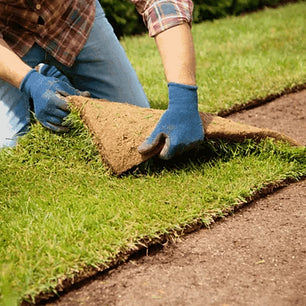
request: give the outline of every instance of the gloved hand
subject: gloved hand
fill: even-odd
[[[139,153],[146,155],[147,154],[159,153],[159,157],[166,160],[171,158],[175,155],[182,152],[187,149],[204,140],[204,135],[202,123],[198,110],[197,86],[193,86],[175,83],[168,83],[169,95],[169,106],[165,113],[163,114],[153,132],[138,148]]]
[[[20,86],[20,91],[24,93],[33,99],[34,111],[37,118],[43,126],[57,132],[65,132],[69,130],[69,127],[63,125],[64,118],[69,114],[69,108],[67,102],[59,97],[60,93],[64,96],[71,95],[79,95],[80,92],[65,82],[55,77],[47,77],[39,73],[33,68],[24,78]]]
[[[74,87],[73,86],[67,76],[65,75],[59,70],[54,66],[49,65],[47,64],[41,63],[34,68],[41,74],[48,77],[54,77],[68,84],[72,87]],[[75,89],[77,93],[81,96],[86,97],[90,97],[90,93],[87,91],[81,91],[77,89]],[[61,93],[63,95],[64,95],[62,91]]]
[[[54,77],[60,80],[65,82],[71,86],[73,86],[72,85],[66,75],[65,75],[59,70],[54,66],[48,65],[49,64],[39,63],[35,68],[39,73],[45,76],[50,77]]]

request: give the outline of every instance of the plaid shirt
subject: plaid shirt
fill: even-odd
[[[148,28],[150,36],[154,36],[167,29],[172,27],[186,22],[190,24],[192,23],[193,4],[192,0],[131,0],[136,6],[137,11],[143,16],[144,22]]]
[[[95,0],[0,0],[0,35],[18,56],[23,57],[36,42],[39,45],[60,62],[65,65],[71,66],[87,40],[89,34],[94,20],[95,12]],[[154,36],[163,31],[169,28],[184,22],[191,23],[193,5],[191,0],[130,0],[135,4],[138,11],[143,17],[144,21],[148,28],[150,36]]]
[[[5,0],[0,0],[0,36],[2,33],[3,38],[16,54],[21,57],[27,53],[34,43],[38,44],[54,57],[65,65],[70,66],[72,65],[77,55],[81,50],[86,41],[93,23],[95,12],[95,0]]]

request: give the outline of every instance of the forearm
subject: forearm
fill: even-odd
[[[167,81],[168,83],[171,82],[179,83],[189,85],[196,85],[196,68],[195,54],[193,41],[190,26],[186,23],[173,27],[155,36],[155,41],[161,56]]]
[[[31,69],[31,67],[24,63],[9,47],[3,39],[0,39],[0,79],[5,81],[18,88],[26,75]]]

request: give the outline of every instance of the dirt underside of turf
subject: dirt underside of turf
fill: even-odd
[[[138,152],[138,147],[152,132],[164,111],[139,107],[125,103],[118,103],[81,96],[71,96],[66,98],[72,106],[78,110],[81,117],[91,134],[99,150],[102,159],[114,175],[120,175],[125,172],[136,167],[153,156],[158,154],[164,142],[164,138],[160,141],[161,146],[157,146],[157,150],[147,155],[143,155]],[[227,118],[201,112],[200,113],[206,139],[221,139],[233,142],[239,142],[249,138],[256,140],[268,138],[287,140],[291,145],[300,145],[297,141],[280,132],[266,128],[262,128],[236,122]]]
[[[48,305],[192,305],[306,305],[306,180],[301,180],[262,198],[249,203],[234,214],[214,223],[210,228],[205,228],[185,236],[174,242],[149,248],[145,254],[139,253],[124,264],[99,274],[89,280],[84,281],[56,300],[49,301]],[[273,129],[286,134],[306,146],[306,90],[297,93],[286,95],[264,105],[228,116],[233,120],[263,128]]]

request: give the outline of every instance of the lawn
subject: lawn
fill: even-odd
[[[30,133],[22,139],[15,149],[0,150],[0,304],[9,305],[15,304],[22,299],[30,299],[42,292],[53,292],[60,281],[73,276],[90,267],[103,269],[140,244],[144,245],[164,234],[178,231],[195,222],[201,222],[207,225],[217,217],[224,216],[236,206],[241,204],[268,185],[288,179],[296,180],[306,175],[305,148],[294,148],[284,144],[267,141],[256,144],[250,140],[238,145],[211,140],[189,155],[170,162],[149,161],[135,171],[120,178],[112,176],[101,161],[88,133],[74,113],[71,117],[74,127],[69,134],[59,135],[48,131],[34,123]],[[214,113],[280,92],[306,82],[305,22],[306,4],[302,2],[241,17],[234,17],[193,26],[197,58],[200,110]],[[138,74],[153,108],[166,108],[167,102],[166,85],[160,60],[153,41],[146,36],[123,38],[122,43]]]

